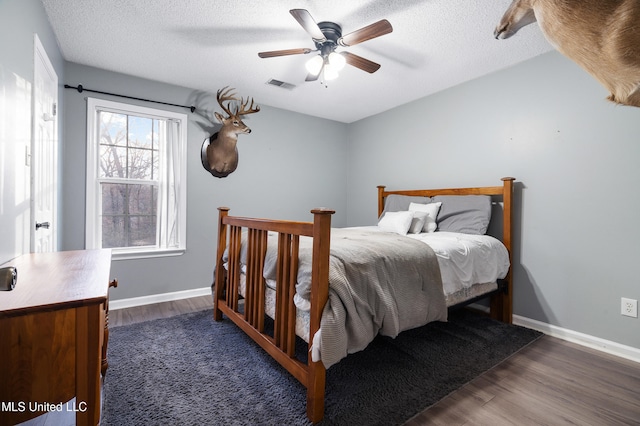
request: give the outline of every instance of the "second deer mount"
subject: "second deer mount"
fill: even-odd
[[[233,88],[224,87],[223,89],[218,90],[216,98],[221,108],[227,114],[227,118],[217,112],[213,113],[222,126],[220,130],[204,140],[201,151],[201,160],[204,168],[211,173],[214,177],[222,178],[227,176],[237,169],[238,161],[237,139],[239,134],[250,133],[251,129],[242,121],[241,116],[258,112],[260,109],[258,105],[254,105],[253,99],[247,98],[246,101],[242,98],[238,98],[233,92]],[[235,101],[236,107],[233,113],[230,106]]]

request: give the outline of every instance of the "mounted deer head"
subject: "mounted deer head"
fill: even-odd
[[[608,99],[613,102],[625,105],[640,107],[640,1],[636,0],[514,0],[495,29],[494,34],[497,39],[506,39],[515,34],[520,28],[537,21],[547,40],[563,54],[574,61],[594,77],[611,92]]]
[[[253,99],[244,101],[243,98],[237,98],[233,91],[235,89],[226,87],[218,90],[216,98],[218,103],[227,116],[225,117],[217,112],[214,113],[217,120],[222,124],[222,128],[210,137],[204,141],[201,154],[203,166],[213,175],[221,178],[227,176],[237,168],[238,161],[237,138],[239,134],[250,133],[251,129],[242,121],[241,116],[258,112],[260,110],[259,106],[255,105]],[[234,112],[231,111],[231,103],[234,101],[238,102]]]

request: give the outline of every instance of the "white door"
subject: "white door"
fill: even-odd
[[[56,204],[56,187],[58,148],[58,139],[57,135],[58,123],[57,105],[58,91],[58,79],[53,67],[37,35],[34,36],[34,52],[33,135],[31,158],[32,191],[31,204],[31,252],[45,252],[56,251]]]

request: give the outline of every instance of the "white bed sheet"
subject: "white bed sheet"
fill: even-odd
[[[409,234],[408,237],[416,239],[429,245],[436,254],[441,271],[444,293],[448,295],[469,288],[478,283],[488,283],[504,278],[508,272],[510,264],[508,251],[501,241],[488,235],[476,235],[446,232],[436,232],[432,233]]]

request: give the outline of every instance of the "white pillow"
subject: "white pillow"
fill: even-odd
[[[379,220],[378,224],[379,228],[385,231],[389,232],[393,232],[402,235],[406,235],[411,225],[413,218],[413,212],[407,211],[401,211],[399,212],[386,212],[383,217]]]
[[[411,202],[409,207],[409,211],[417,212],[426,212],[428,215],[425,221],[423,228],[423,232],[433,232],[437,229],[436,219],[440,208],[442,204],[442,202],[431,203],[427,204],[420,204]]]
[[[425,222],[428,217],[428,212],[422,212],[412,211],[413,217],[408,233],[414,234],[422,232]]]

